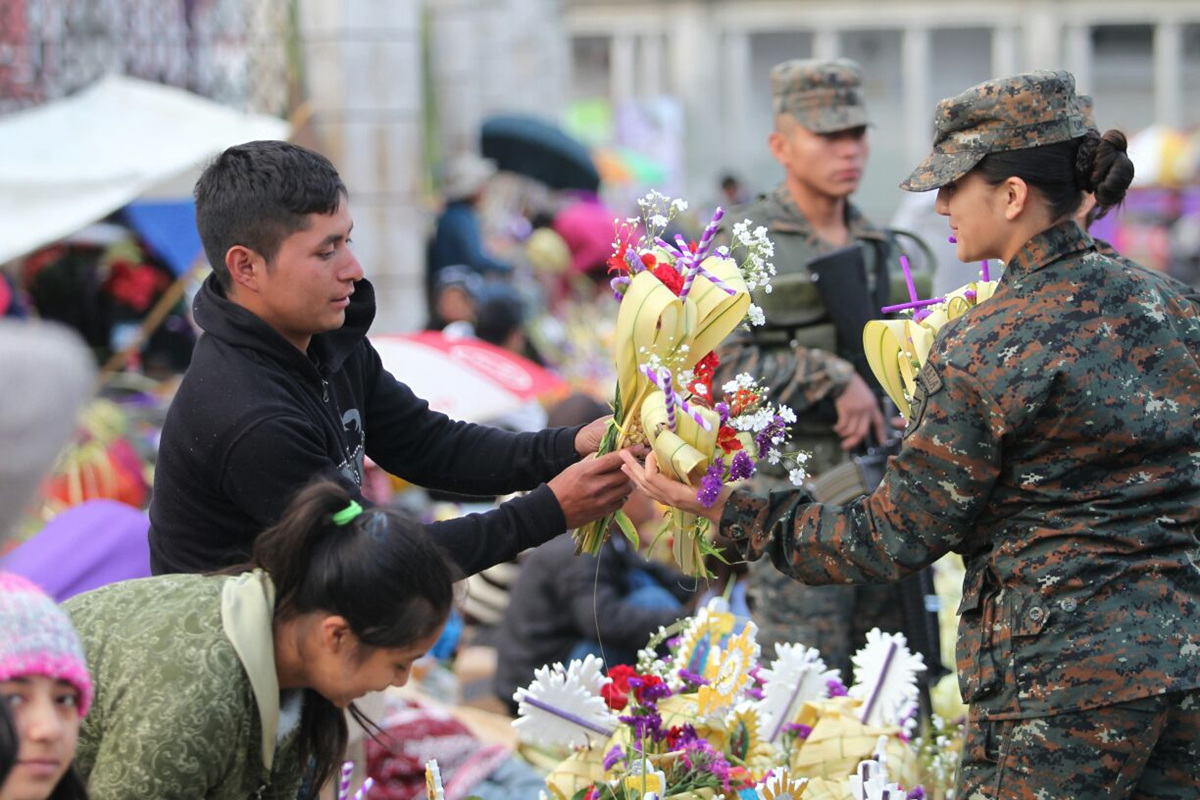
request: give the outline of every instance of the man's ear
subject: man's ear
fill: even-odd
[[[1029,186],[1024,180],[1018,177],[1010,177],[1005,181],[1004,188],[1005,218],[1009,221],[1015,220],[1024,212],[1029,201]]]
[[[256,252],[242,245],[235,245],[226,252],[225,263],[232,280],[234,287],[246,289],[253,292],[257,292],[259,279],[266,268],[265,260]]]
[[[777,128],[769,134],[768,141],[769,150],[774,158],[782,165],[786,166],[787,160],[787,156],[788,138]]]

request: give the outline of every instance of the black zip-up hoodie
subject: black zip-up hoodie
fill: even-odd
[[[214,276],[208,277],[193,305],[195,320],[204,331],[165,421],[156,467],[150,514],[151,569],[155,574],[211,571],[247,561],[255,537],[279,519],[292,495],[319,476],[336,478],[349,487],[361,486],[364,453],[390,473],[421,486],[472,495],[497,495],[522,490],[534,490],[489,512],[430,525],[428,530],[468,575],[504,561],[563,532],[566,523],[556,498],[545,482],[579,458],[573,447],[577,427],[518,434],[453,420],[436,412],[384,369],[366,335],[375,313],[374,289],[366,279],[356,283],[343,328],[313,337],[306,356],[257,316],[228,299]]]

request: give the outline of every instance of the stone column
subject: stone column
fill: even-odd
[[[435,93],[435,107],[443,155],[478,150],[478,133],[482,112],[482,95],[476,47],[479,37],[479,0],[440,0],[429,5],[431,55],[430,60],[431,79]]]
[[[1061,64],[1062,32],[1060,20],[1055,10],[1047,4],[1031,4],[1025,14],[1023,22],[1024,64],[1022,71],[1057,68]]]
[[[640,68],[638,74],[637,95],[648,97],[657,97],[663,94],[664,88],[664,38],[656,32],[642,35],[639,39],[639,46],[638,63]]]
[[[1081,93],[1090,93],[1094,90],[1091,73],[1092,61],[1092,29],[1089,25],[1071,24],[1066,27],[1065,34],[1065,68],[1075,76],[1077,90]]]
[[[750,112],[747,101],[754,89],[751,83],[751,60],[750,37],[746,32],[737,30],[725,33],[723,47],[723,79],[722,92],[724,123],[722,131],[724,137],[723,150],[731,164],[747,163],[751,154],[748,147],[745,122]]]
[[[637,94],[636,49],[637,42],[634,36],[622,32],[613,36],[610,46],[611,84],[610,83],[611,100],[614,108],[618,108],[622,103],[632,98]]]
[[[904,152],[909,163],[918,164],[928,153],[930,141],[930,110],[933,104],[931,81],[930,33],[926,27],[912,26],[904,29],[901,47],[904,123]]]
[[[830,60],[838,57],[841,52],[841,45],[839,32],[835,29],[822,27],[813,32],[813,58],[823,60]]]
[[[1019,72],[1018,65],[1018,39],[1017,30],[1012,26],[1001,24],[992,29],[991,54],[991,76],[998,78],[1013,75]]]
[[[313,110],[311,126],[319,148],[335,163],[350,193],[350,208],[355,224],[353,248],[377,291],[378,307],[373,332],[413,330],[423,324],[425,318],[423,288],[425,221],[418,201],[423,169],[420,36],[420,7],[417,0],[299,0],[299,26],[305,66],[307,99]]]
[[[1155,28],[1153,44],[1154,76],[1155,123],[1176,128],[1181,127],[1183,116],[1183,87],[1182,83],[1183,65],[1183,27],[1178,21],[1161,21]]]
[[[681,100],[684,111],[686,138],[684,145],[686,156],[684,174],[683,197],[698,204],[707,186],[702,182],[719,154],[720,136],[713,118],[712,107],[718,87],[717,60],[706,56],[719,50],[712,16],[707,3],[681,2],[674,7],[668,32],[668,47],[670,63],[670,91]]]

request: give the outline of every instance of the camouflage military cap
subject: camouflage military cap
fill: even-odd
[[[1083,136],[1087,131],[1084,109],[1075,93],[1074,77],[1067,71],[1036,71],[1007,78],[983,82],[952,98],[941,100],[935,112],[936,132],[933,153],[921,163],[901,185],[902,189],[917,192],[939,188],[965,175],[988,154],[1041,146]]]
[[[777,65],[770,71],[774,113],[791,115],[805,128],[815,133],[830,133],[868,125],[868,120],[861,89],[862,69],[857,63],[846,58],[829,61],[810,59],[788,61]]]

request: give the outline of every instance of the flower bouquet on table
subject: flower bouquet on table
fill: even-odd
[[[911,420],[913,395],[916,389],[919,372],[924,366],[937,334],[943,325],[993,296],[1000,281],[991,279],[988,261],[981,262],[980,280],[969,283],[942,297],[921,300],[917,296],[906,257],[900,257],[910,296],[909,302],[882,308],[881,313],[910,312],[908,318],[888,320],[872,320],[865,326],[863,336],[866,356],[873,373],[903,415]]]
[[[768,292],[773,248],[764,227],[751,232],[748,221],[734,226],[731,247],[714,247],[714,239],[724,212],[719,208],[696,244],[677,235],[672,243],[663,238],[670,221],[688,205],[654,192],[639,200],[641,219],[617,220],[613,255],[609,261],[614,296],[620,303],[615,341],[617,381],[612,422],[598,450],[602,454],[642,442],[652,449],[664,475],[697,488],[699,500],[711,506],[724,482],[748,479],[760,457],[786,458],[778,449],[787,423],[796,419],[788,408],[773,406],[751,375],[743,375],[724,388],[729,402],[715,403],[712,382],[719,361],[714,349],[741,324],[763,324],[762,311],[751,303],[750,291],[761,286]],[[673,554],[681,570],[690,575],[704,575],[703,555],[719,552],[704,539],[708,520],[672,509],[668,529],[673,535]],[[636,547],[638,539],[629,520],[621,512],[575,531],[578,551],[597,554],[614,519]]]
[[[917,717],[917,677],[925,668],[921,656],[910,651],[903,636],[872,631],[865,646],[854,656],[856,682],[847,689],[836,670],[828,669],[816,650],[797,644],[778,644],[774,659],[761,661],[753,623],[741,627],[719,597],[692,617],[658,633],[639,654],[637,664],[612,666],[606,678],[596,657],[540,668],[530,686],[515,693],[519,714],[514,724],[523,740],[543,747],[574,749],[546,778],[548,796],[554,800],[643,800],[648,797],[694,800],[724,797],[782,800],[789,798],[852,800],[938,795],[944,787],[918,787],[924,771],[917,746],[910,741]],[[660,659],[655,648],[666,643],[670,656]],[[935,744],[951,746],[945,735]]]

